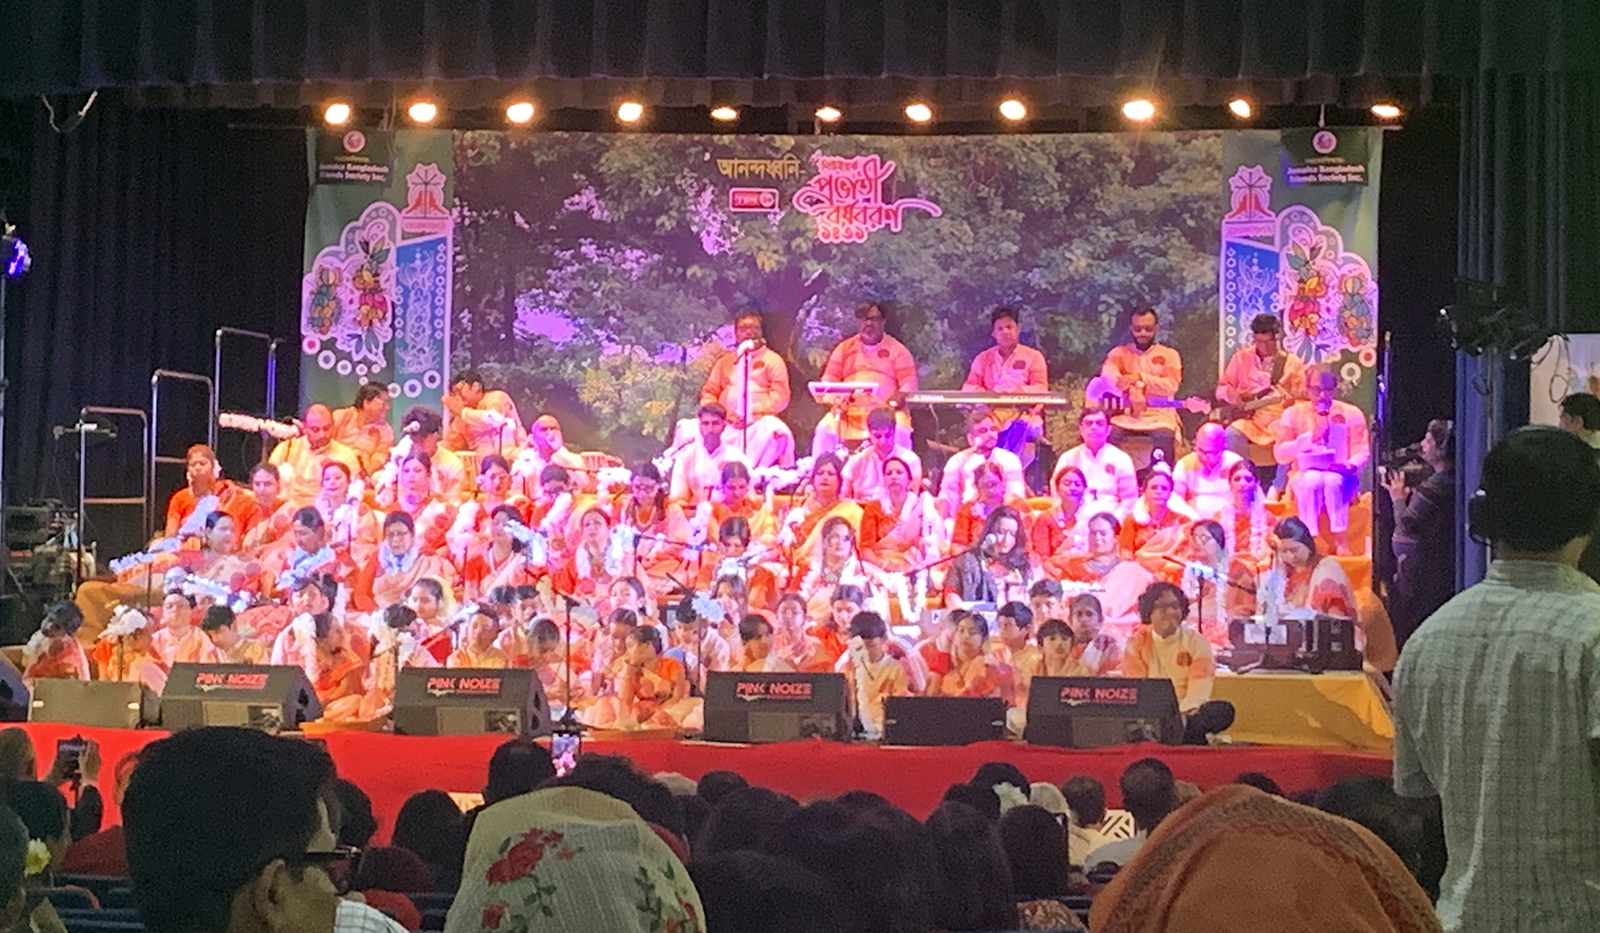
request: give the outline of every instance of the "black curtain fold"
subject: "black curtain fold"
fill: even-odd
[[[301,132],[230,129],[228,114],[184,110],[146,110],[97,107],[74,133],[59,136],[40,119],[34,128],[29,216],[17,218],[34,253],[34,270],[11,294],[8,308],[7,501],[25,502],[45,495],[71,501],[76,495],[76,442],[53,437],[52,426],[73,424],[85,404],[148,408],[152,370],[161,367],[212,375],[214,330],[224,325],[286,336],[278,389],[283,411],[292,410],[297,394],[299,284],[307,181]],[[258,409],[264,405],[264,363],[249,358],[250,350],[230,346],[223,393]],[[205,415],[195,424],[193,403],[201,394],[175,387],[162,442],[165,453],[180,453],[184,444],[204,435]],[[129,495],[138,487],[137,459],[111,458],[130,474],[109,477],[100,495]],[[236,476],[256,450],[222,450]],[[128,422],[120,444],[137,451],[137,426]]]
[[[1592,72],[1517,75],[1491,71],[1463,83],[1461,102],[1458,275],[1497,284],[1507,300],[1528,306],[1556,333],[1600,333],[1600,114],[1600,76]],[[1465,499],[1476,489],[1480,460],[1498,437],[1529,420],[1528,362],[1464,356],[1458,358],[1457,403],[1459,485],[1458,514],[1465,516]],[[1481,578],[1485,565],[1483,549],[1464,539],[1458,561],[1466,585]]]
[[[1479,71],[1540,72],[1593,68],[1594,38],[1600,34],[1600,5],[1583,0],[364,0],[0,0],[0,96],[70,93],[102,87],[165,89],[175,103],[248,105],[320,92],[329,84],[612,79],[616,81],[735,78],[748,81],[903,78],[1115,79],[1153,84],[1217,79],[1296,82],[1328,77],[1468,75]]]

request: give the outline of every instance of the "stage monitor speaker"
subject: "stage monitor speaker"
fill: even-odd
[[[848,740],[852,734],[845,707],[845,676],[837,673],[764,673],[708,672],[702,737],[710,742],[767,743],[809,738]]]
[[[202,726],[244,726],[274,733],[299,729],[301,724],[321,717],[321,704],[303,669],[293,666],[182,663],[174,665],[162,696],[162,726],[170,731]]]
[[[32,721],[61,723],[110,728],[131,728],[160,725],[160,698],[142,683],[42,679],[35,682],[30,708]]]
[[[19,669],[7,658],[0,656],[0,721],[13,722],[29,720],[30,692],[24,683]]]
[[[464,669],[414,668],[401,670],[396,685],[393,718],[395,733],[414,735],[460,735],[490,733],[540,737],[551,732],[549,709],[539,678],[529,669]]]
[[[1030,685],[1024,740],[1030,744],[1088,748],[1146,742],[1182,744],[1184,726],[1172,682],[1164,679],[1034,677]]]
[[[952,746],[1005,738],[1006,703],[998,697],[889,697],[885,699],[883,745]]]

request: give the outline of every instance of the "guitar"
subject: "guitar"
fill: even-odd
[[[1170,409],[1183,409],[1196,414],[1209,414],[1212,410],[1211,403],[1197,396],[1191,396],[1183,399],[1156,397],[1142,397],[1137,393],[1123,393],[1115,384],[1101,376],[1096,376],[1090,380],[1085,389],[1085,396],[1087,404],[1112,414],[1127,411],[1136,416],[1142,414],[1145,409],[1153,408]]]
[[[1292,401],[1289,397],[1280,393],[1276,385],[1253,394],[1242,402],[1235,404],[1219,404],[1213,411],[1213,420],[1226,424],[1236,420],[1249,420],[1256,411],[1274,404],[1286,404]]]

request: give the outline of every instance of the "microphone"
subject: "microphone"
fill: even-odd
[[[992,532],[983,537],[980,547],[985,550],[988,550],[998,543],[998,535]]]

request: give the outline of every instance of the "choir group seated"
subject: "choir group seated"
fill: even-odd
[[[1092,403],[1077,413],[1081,444],[1059,455],[1037,496],[1024,486],[1023,465],[1039,454],[1036,409],[968,408],[965,447],[938,465],[914,453],[902,399],[917,386],[908,351],[884,333],[881,308],[863,306],[859,332],[836,349],[827,377],[873,387],[838,401],[803,458],[781,416],[789,401],[788,372],[760,338],[759,317],[740,317],[740,345],[714,367],[694,418],[683,423],[662,458],[626,466],[602,453],[569,451],[558,419],[545,413],[525,425],[510,398],[470,371],[457,374],[441,411],[418,407],[404,414],[398,443],[388,426],[388,394],[364,385],[349,408],[308,407],[297,431],[240,482],[222,476],[210,447],[190,448],[186,485],[171,497],[164,529],[145,551],[113,563],[117,578],[91,581],[51,612],[24,652],[25,676],[140,680],[159,692],[172,665],[183,662],[287,663],[303,667],[331,721],[376,722],[390,709],[398,671],[407,667],[534,668],[552,702],[594,727],[696,728],[707,671],[841,672],[866,733],[879,729],[885,695],[1002,696],[1021,714],[1034,676],[1142,676],[1171,678],[1186,714],[1205,707],[1235,619],[1311,612],[1353,619],[1376,647],[1341,561],[1355,473],[1367,455],[1361,413],[1334,398],[1332,374],[1283,365],[1274,318],[1256,321],[1257,345],[1239,350],[1216,394],[1232,403],[1267,399],[1232,423],[1206,422],[1186,444],[1176,419],[1131,422]],[[1154,342],[1154,311],[1132,314],[1134,340],[1115,351],[1102,374],[1135,399],[1177,390],[1177,352]],[[1044,358],[1015,341],[1016,312],[995,312],[996,345],[974,362],[969,390],[1044,392]],[[1141,431],[1187,454],[1142,465],[1117,445]],[[1271,460],[1241,455],[1267,430]]]

